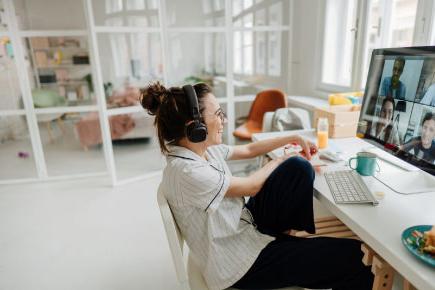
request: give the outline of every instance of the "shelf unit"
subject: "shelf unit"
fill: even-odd
[[[65,98],[66,102],[79,104],[82,103],[89,103],[92,98],[88,82],[83,78],[92,72],[89,62],[89,55],[86,37],[76,36],[70,36],[68,37],[30,37],[27,42],[32,64],[33,75],[36,88],[41,89],[56,90],[57,93]],[[74,63],[73,57],[80,57],[82,63]],[[46,76],[46,78],[43,82],[41,77]]]

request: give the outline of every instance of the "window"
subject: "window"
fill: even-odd
[[[399,47],[412,46],[413,44],[414,28],[416,20],[417,8],[418,0],[371,0],[368,9],[368,16],[369,21],[366,29],[364,59],[364,65],[361,84],[364,86],[366,81],[372,50],[377,48],[386,47]]]
[[[234,72],[241,74],[253,74],[253,45],[253,31],[249,30],[243,30],[241,31],[235,31],[234,34]],[[234,26],[253,27],[253,14],[249,13],[242,18],[234,22]]]
[[[326,5],[325,26],[323,36],[323,42],[322,71],[321,82],[324,84],[329,84],[347,87],[351,86],[351,77],[353,52],[356,29],[355,25],[356,21],[356,14],[357,0],[327,0]]]
[[[281,60],[282,62],[281,55],[282,57],[281,50],[281,32],[277,31],[279,32],[268,32],[269,47],[268,52],[269,50],[268,61],[268,75],[271,76],[280,76],[281,74]]]
[[[365,86],[372,51],[377,48],[388,47],[401,47],[417,45],[430,45],[429,33],[425,32],[431,24],[432,17],[429,6],[426,0],[371,0],[367,1],[357,0],[346,1],[342,0],[327,0],[325,11],[322,58],[322,67],[320,81],[320,86],[327,89],[331,86],[340,87],[344,90],[358,90]],[[365,23],[364,28],[360,23]]]

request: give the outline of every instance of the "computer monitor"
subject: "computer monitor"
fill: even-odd
[[[358,135],[380,148],[417,167],[435,176],[435,46],[423,47],[376,49],[372,52],[371,60],[358,128]]]

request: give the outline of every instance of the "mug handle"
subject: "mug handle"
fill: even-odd
[[[350,158],[348,162],[349,167],[354,170],[357,168],[355,167],[354,169],[352,166],[352,160],[356,160],[358,158],[354,157],[352,158]]]
[[[377,167],[377,168],[376,172],[379,173],[380,171],[380,167],[377,161],[375,162],[377,163],[375,163]]]

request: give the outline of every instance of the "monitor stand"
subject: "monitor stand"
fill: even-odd
[[[362,148],[362,151],[376,154],[380,160],[397,167],[399,170],[390,171],[386,170],[382,170],[383,165],[380,172],[375,174],[375,178],[395,192],[402,194],[409,194],[431,192],[435,192],[435,177],[413,165],[410,164],[396,157],[385,151],[373,146]]]
[[[381,168],[381,172],[377,173],[374,177],[392,190],[398,193],[403,194],[409,194],[431,192],[435,192],[435,177],[421,170],[415,171],[407,171],[383,172]]]

